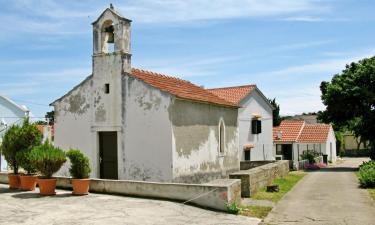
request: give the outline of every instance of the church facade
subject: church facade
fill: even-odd
[[[239,171],[241,154],[238,148],[238,105],[223,99],[203,88],[181,79],[131,67],[131,21],[121,15],[111,6],[105,10],[93,24],[93,69],[92,74],[66,94],[52,103],[55,110],[55,145],[64,149],[76,148],[82,151],[90,158],[93,169],[91,177],[107,179],[118,179],[171,182],[200,183],[227,176],[230,172]],[[63,175],[69,175],[65,166],[59,173]]]

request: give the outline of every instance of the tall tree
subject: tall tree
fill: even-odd
[[[281,119],[279,112],[280,114],[280,105],[276,103],[276,98],[272,99],[268,99],[270,103],[273,107],[273,126],[279,126],[282,120],[282,117]]]
[[[319,119],[325,122],[332,122],[336,128],[343,129],[348,129],[352,131],[356,137],[360,137],[364,141],[368,141],[372,150],[372,155],[375,155],[375,87],[375,57],[364,59],[356,63],[353,62],[344,69],[341,74],[335,74],[330,83],[323,81],[320,86],[323,104],[326,106],[326,110],[319,114]]]
[[[53,125],[54,123],[54,111],[53,110],[51,111],[46,113],[45,117],[49,124],[49,125]]]

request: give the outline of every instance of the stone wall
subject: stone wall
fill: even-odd
[[[164,199],[178,201],[216,210],[225,211],[227,210],[227,204],[235,202],[240,205],[241,197],[241,181],[233,179],[220,179],[204,184],[193,184],[171,183],[147,182],[140,181],[118,180],[91,179],[90,188],[90,192],[124,195],[129,196],[134,196],[146,198]],[[57,187],[67,189],[72,189],[69,177],[57,177]],[[0,173],[0,183],[8,184],[8,180],[7,173]]]
[[[274,160],[270,160],[268,161],[241,161],[240,164],[240,170],[247,170],[257,167],[271,163],[275,162]]]
[[[273,180],[278,177],[282,177],[288,174],[289,170],[289,161],[285,160],[281,160],[251,169],[247,170],[243,170],[230,174],[229,177],[231,179],[241,179],[241,197],[249,197],[256,193],[260,189],[264,186],[272,184]]]

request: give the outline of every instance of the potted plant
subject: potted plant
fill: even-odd
[[[20,151],[20,143],[18,137],[20,133],[21,128],[17,125],[13,125],[8,128],[3,137],[2,143],[0,147],[1,154],[4,156],[6,161],[7,161],[8,165],[13,171],[13,173],[8,173],[9,187],[9,188],[14,189],[18,189],[20,185],[19,169],[19,165],[17,160],[16,157],[17,152]]]
[[[69,159],[71,164],[69,170],[70,173],[73,178],[72,180],[73,192],[74,195],[87,195],[89,190],[90,179],[89,178],[91,170],[89,159],[89,158],[84,155],[83,153],[76,149],[70,149],[66,154]]]
[[[35,190],[36,183],[37,179],[36,174],[35,176],[36,169],[30,160],[30,153],[33,147],[41,144],[42,138],[42,134],[38,129],[35,124],[30,123],[28,119],[26,119],[23,124],[20,130],[18,138],[20,141],[20,147],[19,145],[20,151],[16,155],[17,162],[19,163],[20,167],[22,167],[26,173],[20,176],[20,190],[31,191]]]
[[[55,192],[57,179],[52,177],[54,173],[56,173],[66,161],[66,157],[65,153],[62,149],[55,147],[47,141],[44,144],[34,147],[31,151],[29,156],[30,160],[36,169],[40,172],[42,176],[37,178],[37,182],[39,186],[41,196],[42,195],[54,195],[57,193]]]

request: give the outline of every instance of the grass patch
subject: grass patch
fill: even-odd
[[[294,171],[287,174],[289,175],[282,177],[284,178],[279,178],[275,179],[273,183],[279,185],[279,187],[280,191],[271,193],[272,192],[266,192],[266,187],[263,188],[257,193],[251,197],[252,199],[261,200],[268,200],[274,202],[278,202],[287,192],[291,190],[291,188],[307,174],[306,172],[298,171]]]
[[[272,209],[272,207],[256,206],[242,206],[239,214],[244,216],[255,217],[262,219],[264,219]]]
[[[372,199],[375,201],[375,188],[366,188],[368,191]],[[358,179],[359,175],[359,171],[356,171],[355,173]]]

